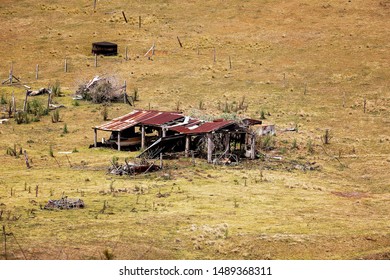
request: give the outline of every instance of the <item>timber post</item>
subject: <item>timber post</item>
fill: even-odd
[[[255,143],[256,138],[254,133],[251,133],[250,136],[250,157],[251,159],[255,159],[256,156]]]
[[[124,99],[123,101],[126,105],[127,97],[127,84],[125,80],[124,83]]]
[[[143,124],[141,127],[141,148],[142,150],[145,149],[145,128]]]
[[[66,58],[65,57],[64,66],[64,72],[67,73],[68,71],[68,63]]]
[[[12,111],[14,116],[15,116],[16,110],[16,102],[14,92],[12,92]]]
[[[94,128],[94,146],[96,149],[97,145],[97,130],[98,129]]]
[[[28,151],[24,150],[25,161],[27,169],[30,169],[31,167],[29,163],[27,152]]]
[[[118,151],[121,151],[121,133],[122,132],[118,131]]]
[[[207,133],[207,162],[210,163],[212,162],[212,156],[213,148],[212,135],[211,133]]]
[[[190,147],[191,136],[190,135],[186,135],[185,148],[185,157],[189,157],[189,153]]]
[[[26,112],[27,110],[27,102],[28,96],[28,92],[26,89],[26,96],[25,97],[23,111]]]

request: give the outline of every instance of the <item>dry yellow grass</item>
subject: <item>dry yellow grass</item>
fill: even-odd
[[[0,78],[5,81],[12,61],[15,75],[35,89],[59,82],[65,95],[54,100],[67,107],[60,111],[63,121],[52,124],[50,116],[41,117],[40,122],[18,125],[13,122],[0,125],[0,198],[1,224],[16,237],[22,251],[13,238],[8,240],[7,258],[23,259],[23,254],[29,259],[102,259],[106,249],[119,259],[322,259],[389,258],[390,250],[389,222],[390,178],[390,148],[389,29],[390,3],[386,1],[186,1],[139,1],[135,3],[120,1],[99,1],[95,13],[92,8],[93,1],[1,1]],[[238,114],[258,118],[262,109],[270,113],[266,121],[277,125],[276,148],[271,154],[283,156],[285,164],[272,164],[258,160],[235,167],[212,167],[199,160],[195,167],[186,159],[168,161],[166,171],[135,178],[115,177],[105,174],[110,160],[114,155],[123,160],[137,154],[87,148],[93,141],[92,126],[102,123],[100,106],[83,102],[74,107],[70,98],[80,83],[96,75],[113,75],[120,84],[126,79],[129,90],[137,87],[141,97],[136,107],[166,110],[180,109],[187,113],[222,115],[218,104],[238,102],[244,97],[249,109]],[[86,209],[67,211],[44,211],[38,206],[64,195],[83,198],[87,205]],[[119,43],[118,57],[99,57],[99,66],[95,68],[91,48],[92,42],[105,40]],[[5,150],[15,144],[27,151],[33,166],[27,170],[23,159],[6,155]],[[7,100],[15,93],[19,109],[25,96],[22,86],[0,87],[0,94]],[[322,168],[318,171],[287,170],[292,159],[301,162],[317,162]],[[109,107],[110,119],[132,110],[128,105],[115,104]],[[323,145],[320,140],[327,127],[332,133],[331,145]],[[156,43],[156,55],[149,61],[143,54]],[[297,124],[299,132],[281,132]],[[64,73],[64,58],[69,60],[69,73]],[[40,78],[35,80],[35,64],[40,66]],[[310,154],[307,148],[310,139],[315,153]],[[157,198],[158,192],[171,194],[164,198]],[[126,45],[130,60],[123,59]],[[67,156],[59,152],[79,150]],[[39,196],[35,197],[35,186],[39,184]],[[199,102],[203,102],[205,109],[198,111]],[[128,23],[124,22],[121,11],[126,13]],[[362,111],[364,99],[367,105],[366,114]],[[142,16],[142,27],[138,27],[138,17]],[[70,132],[63,133],[65,122]],[[34,97],[43,103],[46,97]],[[298,149],[291,149],[295,139]],[[164,174],[169,172],[172,178],[168,180]],[[50,146],[56,158],[49,155]],[[100,213],[106,201],[108,208]],[[177,35],[184,45],[179,47]],[[213,62],[214,47],[217,58]]]

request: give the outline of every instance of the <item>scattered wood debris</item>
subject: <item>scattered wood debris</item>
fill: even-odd
[[[44,209],[48,210],[59,209],[65,209],[84,208],[85,206],[84,201],[80,199],[71,199],[66,196],[58,200],[49,200],[47,204],[44,207]]]
[[[368,196],[368,194],[367,193],[357,192],[342,192],[332,191],[331,193],[337,196],[348,198],[363,198]]]
[[[45,94],[51,94],[51,89],[47,88],[41,88],[38,90],[31,91],[33,90],[27,90],[27,95],[30,96],[35,96]]]
[[[153,163],[149,163],[144,160],[140,163],[131,163],[126,161],[125,164],[121,165],[114,163],[111,162],[111,166],[109,167],[108,172],[111,174],[123,176],[121,175],[132,175],[151,172],[157,171],[161,169],[161,167]]]

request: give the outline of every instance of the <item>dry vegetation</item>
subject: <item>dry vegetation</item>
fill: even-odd
[[[7,255],[4,251],[4,235],[0,258],[17,259],[359,259],[388,259],[390,254],[390,106],[390,59],[390,2],[377,0],[313,1],[222,0],[208,1],[97,1],[97,9],[93,12],[93,1],[20,1],[2,0],[0,4],[1,23],[0,78],[6,80],[12,61],[15,75],[34,89],[60,83],[63,96],[54,97],[54,101],[67,107],[59,110],[61,122],[53,122],[50,115],[38,117],[40,121],[17,125],[13,120],[0,126],[0,225],[4,225],[7,234]],[[245,97],[246,111],[235,113],[257,118],[265,111],[266,122],[277,124],[278,133],[273,140],[276,148],[267,154],[284,157],[282,162],[252,161],[236,167],[215,167],[198,160],[195,166],[187,159],[166,161],[164,171],[134,178],[109,176],[105,171],[114,155],[122,162],[126,158],[133,158],[137,153],[87,148],[93,141],[93,126],[103,122],[101,106],[84,101],[74,102],[71,98],[80,83],[88,80],[96,75],[113,75],[120,81],[126,80],[129,89],[137,88],[140,98],[136,107],[166,110],[179,109],[189,114],[222,115],[221,104],[237,104]],[[50,199],[57,199],[64,195],[85,200],[86,208],[78,210],[47,211],[40,208]],[[111,41],[119,44],[118,57],[100,57],[96,68],[90,45],[96,41]],[[13,91],[20,109],[26,92],[22,87],[2,85],[0,89],[3,103],[9,102]],[[112,104],[108,109],[108,118],[116,117],[132,109],[127,104]],[[293,162],[316,162],[322,169],[313,171],[299,170]],[[20,149],[27,151],[32,168],[27,169],[23,157],[18,155]],[[156,54],[149,59],[143,56],[155,42]],[[325,129],[330,131],[330,144],[323,144]],[[36,63],[40,69],[39,80],[34,79]],[[45,104],[46,96],[30,98]],[[298,132],[281,132],[290,127],[298,127]],[[64,58],[68,60],[68,72],[64,73]],[[126,13],[128,22],[123,21],[122,10]],[[140,15],[142,19],[141,29],[138,22]],[[129,59],[125,60],[126,45]]]

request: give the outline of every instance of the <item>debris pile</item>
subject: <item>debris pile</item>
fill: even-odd
[[[161,167],[153,163],[149,163],[145,161],[141,163],[131,163],[126,161],[125,164],[121,165],[116,163],[111,163],[113,164],[109,167],[108,172],[111,174],[123,176],[121,175],[133,175],[157,171],[161,169]]]
[[[27,90],[27,95],[30,96],[34,96],[46,94],[51,94],[52,92],[53,91],[49,88],[41,88],[38,90],[33,90],[35,91],[29,90]]]
[[[79,85],[79,87],[75,94],[74,99],[81,100],[85,100],[90,101],[94,103],[98,103],[117,102],[121,101],[123,102],[125,98],[127,99],[127,95],[124,94],[126,90],[125,86],[116,86],[114,80],[107,77],[96,76],[91,80],[84,84]],[[129,104],[131,102],[127,100]]]
[[[64,197],[58,200],[49,200],[47,204],[44,207],[44,209],[48,210],[59,209],[65,209],[84,208],[85,206],[84,201],[80,199],[73,199],[66,197]]]

